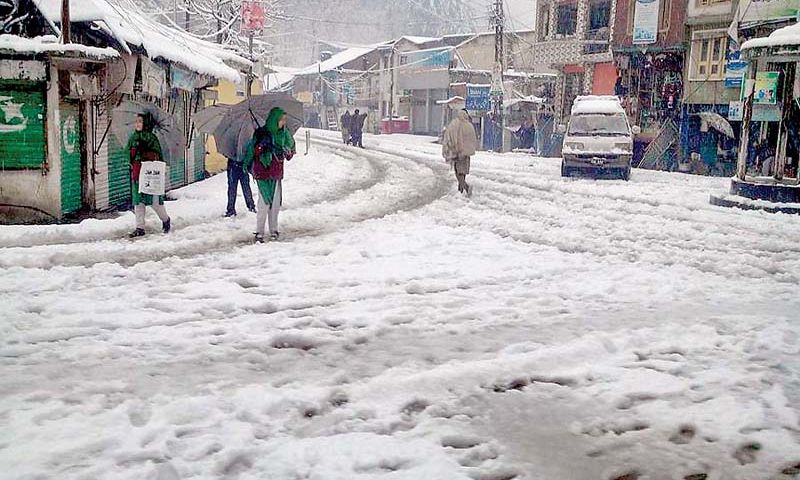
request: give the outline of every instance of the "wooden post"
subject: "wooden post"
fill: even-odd
[[[754,91],[754,85],[757,69],[757,58],[752,58],[748,60],[747,75],[743,84],[744,92],[743,117],[742,123],[736,176],[739,180],[744,181],[746,176],[747,168],[750,139],[750,128],[753,109]]]
[[[790,120],[793,98],[793,89],[795,81],[796,69],[796,63],[792,62],[782,63],[785,67],[783,78],[784,77],[782,88],[783,95],[782,102],[782,113],[779,128],[779,135],[776,150],[774,179],[778,180],[783,179],[786,162],[786,153],[789,133],[788,130],[791,124]]]
[[[69,0],[62,0],[61,5],[61,21],[62,39],[62,43],[65,44],[71,43],[71,30],[70,9]]]
[[[252,96],[253,74],[253,69],[252,64],[249,69],[247,78],[246,87],[246,97],[249,98]],[[254,61],[253,56],[253,33],[251,30],[249,33],[248,42],[249,59],[252,63]]]

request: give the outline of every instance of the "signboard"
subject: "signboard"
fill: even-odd
[[[777,105],[753,105],[752,118],[751,116],[752,121],[767,122],[776,122],[780,121],[781,115],[781,108]]]
[[[634,21],[633,44],[640,45],[652,44],[656,42],[657,38],[660,0],[636,0],[635,5]]]
[[[170,83],[172,88],[188,91],[192,91],[207,86],[209,82],[208,79],[199,74],[185,70],[184,70],[174,65],[170,69]]]
[[[754,104],[766,104],[773,105],[777,104],[777,90],[778,86],[779,72],[758,72],[756,76],[754,98]]]
[[[728,116],[728,120],[733,121],[743,121],[743,101],[732,101],[729,103]]]
[[[429,71],[445,69],[449,69],[450,62],[452,61],[454,48],[450,47],[424,50],[403,53],[403,58],[405,63],[400,66],[403,73]]]
[[[295,94],[295,98],[299,101],[304,104],[311,104],[313,103],[314,97],[313,92],[307,91],[302,91]]]
[[[444,89],[449,87],[450,81],[450,75],[449,70],[453,57],[454,48],[450,47],[431,49],[402,53],[401,64],[398,68],[398,87],[405,90]]]
[[[46,80],[46,74],[47,68],[44,62],[25,60],[12,60],[5,57],[0,64],[0,79],[29,80]]]
[[[502,67],[498,62],[493,69],[492,77],[492,81],[490,93],[491,97],[502,97],[504,94],[504,88],[502,74]]]
[[[748,63],[740,59],[740,51],[736,49],[733,42],[729,42],[730,46],[726,55],[725,78],[725,88],[741,88]]]
[[[254,1],[243,1],[241,8],[241,31],[247,33],[254,33],[261,32],[264,27],[266,19],[266,14],[263,7],[260,2]]]
[[[800,17],[800,4],[795,0],[741,0],[739,6],[737,14],[739,18],[739,23],[745,25],[752,23],[760,23],[766,21],[772,21],[784,19],[794,19]]]
[[[465,108],[470,111],[487,111],[491,109],[490,92],[490,85],[477,85],[467,84],[466,89]]]

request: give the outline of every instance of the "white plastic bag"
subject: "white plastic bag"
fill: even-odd
[[[166,163],[162,161],[147,161],[142,163],[139,179],[139,193],[153,195],[164,195],[166,183]]]

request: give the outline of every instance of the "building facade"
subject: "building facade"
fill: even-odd
[[[613,94],[617,75],[610,46],[614,31],[618,0],[543,0],[538,3],[536,40],[531,47],[534,52],[532,70],[539,73],[552,72],[558,74],[554,91],[554,112],[557,123],[568,119],[573,101],[578,95],[591,94],[604,95]]]

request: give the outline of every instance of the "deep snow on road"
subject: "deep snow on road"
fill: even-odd
[[[559,178],[559,161],[518,154],[478,154],[473,161],[473,198],[464,199],[431,139],[405,136],[368,137],[364,151],[338,145],[336,133],[314,131],[311,152],[288,163],[282,224],[285,240],[253,246],[253,214],[224,220],[225,178],[221,175],[172,193],[179,199],[167,204],[176,230],[169,235],[153,234],[133,242],[123,237],[133,224],[132,214],[75,225],[0,227],[0,478],[7,479],[508,479],[770,479],[791,478],[799,463],[800,351],[800,219],[788,215],[723,209],[709,205],[708,194],[726,191],[729,180],[634,170],[630,182]],[[150,230],[157,229],[155,214],[148,212]]]

